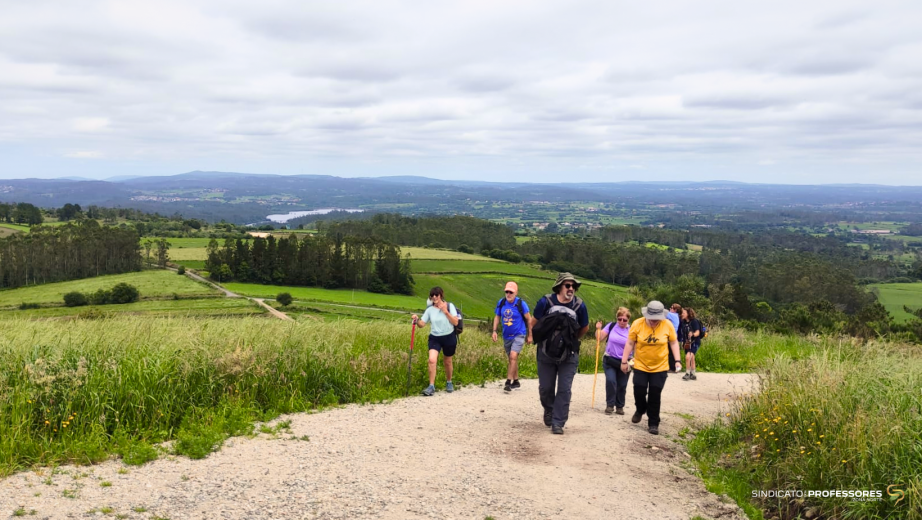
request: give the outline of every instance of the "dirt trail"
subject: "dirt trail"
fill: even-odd
[[[265,302],[263,298],[248,298],[256,303],[268,311],[269,313],[278,318],[287,321],[294,321],[291,317],[269,305]]]
[[[709,422],[727,407],[726,399],[749,388],[751,377],[743,375],[700,374],[697,382],[686,382],[671,374],[664,390],[661,436],[648,435],[644,421],[636,426],[629,421],[634,405],[628,405],[626,416],[604,415],[604,378],[600,375],[595,409],[589,409],[592,375],[576,376],[570,419],[564,436],[552,435],[542,422],[536,380],[522,380],[522,389],[505,395],[500,383],[464,388],[451,394],[440,391],[433,397],[415,397],[381,405],[352,405],[319,413],[291,415],[291,434],[231,439],[220,451],[201,461],[169,457],[119,475],[120,462],[112,461],[93,467],[66,467],[45,484],[48,473],[23,472],[0,481],[0,513],[9,514],[18,508],[37,511],[35,518],[84,518],[89,510],[107,507],[130,518],[301,518],[470,519],[572,518],[688,519],[695,516],[740,520],[745,517],[735,504],[726,503],[707,491],[701,481],[686,470],[688,458],[681,445],[671,440],[689,421],[676,413],[693,414],[694,421]],[[64,497],[65,490],[75,490],[76,498]],[[309,441],[294,438],[308,435]]]

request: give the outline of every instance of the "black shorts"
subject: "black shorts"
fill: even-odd
[[[454,355],[457,347],[457,336],[454,334],[450,334],[445,336],[435,336],[431,335],[429,336],[428,345],[429,350],[434,350],[442,353],[446,357],[450,357]]]

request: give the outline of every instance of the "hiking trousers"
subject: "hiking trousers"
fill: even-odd
[[[648,418],[648,426],[653,427],[658,427],[660,420],[661,394],[668,376],[667,372],[650,373],[634,369],[633,385],[636,410],[636,414],[641,415],[646,414]]]
[[[621,408],[625,406],[626,389],[628,384],[630,375],[625,373],[621,369],[621,365],[622,359],[609,356],[603,356],[603,368],[606,378],[606,403],[608,407]]]
[[[568,419],[572,384],[578,369],[578,354],[572,352],[565,360],[558,362],[553,362],[539,352],[537,360],[537,368],[539,384],[539,393],[540,401],[545,411],[552,411],[552,425],[564,427]]]

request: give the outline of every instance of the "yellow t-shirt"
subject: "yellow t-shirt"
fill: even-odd
[[[646,319],[641,317],[633,322],[628,334],[628,339],[635,342],[634,356],[635,362],[634,368],[649,373],[668,371],[668,354],[669,344],[673,341],[677,341],[676,331],[672,324],[669,320],[661,320],[655,329],[651,328]]]

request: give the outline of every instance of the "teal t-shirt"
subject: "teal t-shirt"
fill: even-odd
[[[421,319],[424,323],[431,324],[431,330],[430,334],[433,336],[446,336],[454,333],[454,327],[443,312],[429,303],[428,306]],[[457,311],[453,304],[449,303],[448,309],[452,316],[458,317]]]

